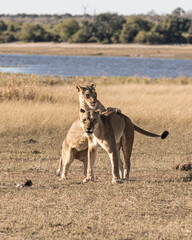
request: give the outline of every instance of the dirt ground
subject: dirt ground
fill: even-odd
[[[188,59],[192,59],[192,45],[185,44],[181,45],[152,45],[130,44],[99,44],[93,43],[87,44],[80,44],[58,43],[27,43],[17,42],[15,43],[8,43],[0,44],[0,54],[36,54],[53,55],[57,55],[92,56],[117,56],[140,57],[144,57],[175,58]]]
[[[191,113],[191,85],[155,85],[129,84],[109,85],[101,84],[97,85],[98,98],[107,106],[119,107],[127,115],[139,126],[159,134],[164,130],[169,130],[170,134],[165,140],[148,137],[135,133],[135,141],[132,155],[130,180],[118,185],[112,185],[111,166],[109,158],[105,152],[100,148],[95,166],[95,175],[99,178],[94,182],[83,184],[83,166],[81,162],[76,161],[72,164],[69,174],[69,179],[65,181],[55,175],[61,150],[61,145],[70,125],[77,118],[78,100],[75,85],[54,85],[46,86],[39,84],[37,88],[30,82],[28,87],[20,75],[12,75],[18,79],[18,85],[6,86],[8,78],[5,82],[5,86],[1,85],[0,120],[0,239],[116,239],[120,240],[137,239],[169,239],[173,240],[192,239],[192,172],[176,170],[173,166],[191,161],[192,154]],[[24,90],[30,92],[30,87],[37,90],[32,93],[38,96],[32,100],[28,100],[17,94],[27,94]],[[32,180],[32,186],[19,189],[16,184]],[[13,96],[15,90],[17,99],[10,100],[10,92]],[[23,83],[25,88],[21,91]],[[44,98],[49,94],[49,98]]]

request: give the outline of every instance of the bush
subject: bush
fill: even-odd
[[[42,26],[38,24],[32,25],[28,23],[26,23],[22,26],[19,39],[23,41],[30,42],[35,42],[48,41],[52,40],[53,37],[52,37],[51,33],[47,32]]]
[[[183,33],[186,29],[186,26],[187,22],[183,19],[178,17],[171,17],[169,16],[167,17],[157,25],[155,26],[154,31],[158,33],[163,36],[165,44],[166,43],[185,43],[186,41],[186,40],[182,35],[182,31]]]
[[[77,21],[73,18],[69,18],[61,22],[55,27],[56,31],[57,32],[59,36],[59,40],[62,41],[71,41],[72,36],[79,30],[79,25]]]
[[[134,39],[140,31],[144,31],[145,32],[150,30],[152,26],[152,23],[149,22],[140,17],[136,16],[132,16],[132,17],[127,18],[127,20],[123,27],[121,34],[120,39],[122,43],[129,43],[134,41]],[[144,34],[145,33],[140,33],[140,34],[139,38],[142,38],[142,36],[140,36]]]
[[[0,32],[3,31],[7,30],[7,26],[4,22],[0,20]]]
[[[118,14],[105,13],[104,14],[100,14],[94,17],[93,22],[93,35],[97,40],[98,42],[107,43],[112,43],[113,41],[113,37],[117,34],[115,33],[122,29],[124,22],[125,24],[125,19],[121,16],[116,15]]]
[[[16,41],[15,35],[12,33],[8,31],[4,32],[0,35],[0,42],[3,43],[11,42]]]
[[[152,44],[163,43],[163,36],[156,32],[152,31],[148,32],[142,31],[140,31],[137,35],[134,40],[134,42],[139,43],[146,43],[150,44],[148,43]]]
[[[27,14],[19,14],[18,17],[24,22],[19,22],[15,21],[15,16],[12,18],[13,20],[9,22],[0,21],[0,42],[9,42],[21,40],[28,42],[53,41],[62,41],[83,43],[86,42],[117,43],[130,43],[134,42],[143,43],[192,43],[192,19],[183,13],[182,9],[178,8],[171,14],[173,15],[161,16],[157,15],[131,16],[126,19],[124,17],[117,14],[107,13],[100,14],[93,17],[87,15],[83,17],[87,19],[85,22],[80,15],[77,20],[70,15],[65,15],[66,19],[59,15],[55,15],[56,21],[63,19],[60,23],[48,23],[49,19],[52,15],[46,15],[47,19],[47,24],[31,24],[26,22],[30,20],[30,18]],[[41,20],[41,16],[35,15],[31,16],[36,20]]]
[[[78,31],[73,35],[71,41],[74,42],[78,43],[89,42],[96,42],[96,38],[93,35],[94,29],[92,23],[88,22],[89,21],[84,21],[82,24],[82,25]]]
[[[192,43],[192,22],[188,30],[187,42],[190,43]]]

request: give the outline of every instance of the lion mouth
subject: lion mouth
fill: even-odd
[[[86,131],[86,133],[89,137],[90,136],[93,134],[93,131]]]
[[[96,103],[92,103],[91,106],[93,110],[94,108],[94,111],[97,106],[97,104]]]

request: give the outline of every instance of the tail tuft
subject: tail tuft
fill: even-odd
[[[161,136],[161,139],[165,139],[169,134],[169,132],[168,131],[164,131]]]

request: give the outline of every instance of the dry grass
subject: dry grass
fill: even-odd
[[[0,44],[0,53],[7,54],[35,54],[54,55],[58,55],[91,56],[119,56],[142,57],[152,57],[171,58],[175,58],[192,59],[192,45],[186,45],[188,44],[180,45],[151,45],[129,44],[105,44],[107,45],[101,44],[89,44],[91,43],[85,44],[79,44],[57,43],[25,43],[18,42],[14,43],[8,43]]]
[[[173,165],[190,162],[192,154],[191,150],[192,104],[192,85],[172,84],[139,84],[133,83],[117,84],[110,84],[102,81],[97,84],[98,98],[107,106],[118,107],[131,118],[134,123],[146,129],[159,133],[166,129],[170,131],[170,136],[164,141],[143,136],[136,133],[132,159],[132,165],[130,181],[118,186],[111,185],[111,168],[109,159],[104,151],[100,150],[96,161],[95,174],[99,177],[96,182],[82,185],[83,173],[83,165],[77,161],[72,165],[68,181],[60,181],[54,174],[57,167],[61,149],[61,144],[70,125],[77,116],[78,112],[78,100],[74,82],[64,83],[56,79],[50,84],[50,79],[42,78],[29,75],[26,82],[26,75],[1,75],[0,80],[1,93],[0,112],[0,200],[0,239],[123,239],[192,239],[192,195],[191,182],[184,182],[189,173],[174,170]],[[16,183],[30,179],[33,183],[32,187],[20,189],[15,188]],[[35,98],[23,97],[30,95],[29,89],[33,89]],[[30,139],[35,139],[36,143],[26,142]],[[43,95],[50,95],[51,97],[42,99]],[[17,97],[10,97],[12,91],[13,96],[18,92]],[[6,88],[7,93],[2,95]]]

